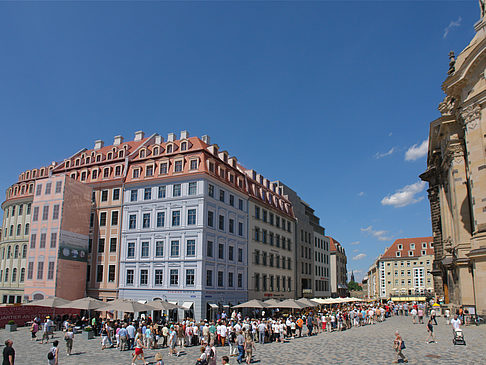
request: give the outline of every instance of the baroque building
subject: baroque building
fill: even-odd
[[[486,151],[485,147],[486,125],[486,22],[484,1],[480,1],[481,9],[481,18],[475,25],[476,34],[467,47],[455,58],[451,51],[448,75],[442,85],[446,97],[439,105],[441,117],[430,123],[427,169],[420,177],[429,183],[428,195],[430,203],[434,248],[433,274],[435,291],[448,304],[454,309],[461,305],[467,306],[479,313],[486,313],[486,225]]]

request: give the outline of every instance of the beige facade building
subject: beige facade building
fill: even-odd
[[[462,305],[473,308],[479,313],[486,313],[486,234],[486,151],[485,147],[486,125],[486,22],[484,1],[480,1],[481,9],[481,18],[475,25],[476,33],[470,44],[455,58],[451,52],[448,76],[442,86],[446,96],[439,106],[441,117],[430,124],[427,169],[420,177],[429,183],[429,193],[434,241],[434,261],[433,270],[435,290],[453,308]]]
[[[331,283],[330,288],[332,297],[343,297],[347,296],[349,292],[347,286],[347,259],[345,251],[341,244],[337,241],[331,237],[328,237],[330,245],[330,275]]]
[[[295,292],[295,220],[292,216],[283,214],[281,210],[274,209],[251,196],[249,200],[249,231],[248,250],[249,254],[248,273],[248,299],[256,299],[263,300],[271,298],[295,298]],[[261,177],[262,186],[268,186],[278,194],[277,186],[250,170],[247,175],[255,182],[259,182]]]

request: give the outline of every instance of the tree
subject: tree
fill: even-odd
[[[350,281],[348,284],[348,289],[351,291],[362,291],[362,287],[356,282],[354,281]]]

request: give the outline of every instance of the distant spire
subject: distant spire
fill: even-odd
[[[351,277],[351,281],[354,282],[355,282],[354,271],[352,271]]]

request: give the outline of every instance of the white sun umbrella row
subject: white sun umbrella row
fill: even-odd
[[[300,309],[317,306],[318,304],[306,298],[302,298],[298,300],[288,299],[280,301],[274,299],[270,299],[265,301],[261,301],[254,299],[244,303],[235,306],[232,308],[254,308],[261,309],[268,308],[291,309]]]
[[[324,305],[333,304],[349,303],[356,302],[362,302],[363,300],[359,298],[347,297],[349,298],[328,298],[324,299],[320,298],[315,298],[311,300],[313,301]]]

